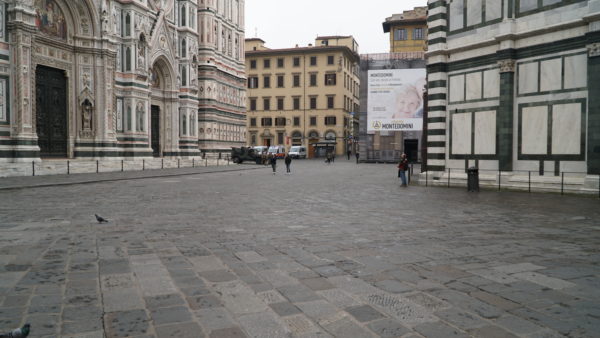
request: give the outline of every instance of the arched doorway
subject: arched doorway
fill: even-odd
[[[38,145],[40,149],[40,157],[45,158],[62,158],[67,157],[68,133],[67,85],[67,81],[63,70],[44,66],[37,66],[36,71],[36,130],[38,138]]]
[[[170,69],[167,62],[160,56],[154,63],[150,71],[151,96],[150,135],[150,143],[154,157],[160,157],[164,156],[166,135],[162,132],[166,130],[167,116],[169,96],[172,89],[172,79]]]

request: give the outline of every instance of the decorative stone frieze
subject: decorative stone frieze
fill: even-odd
[[[515,60],[501,60],[503,61],[499,61],[498,64],[500,68],[500,73],[515,72],[515,68],[516,62]]]

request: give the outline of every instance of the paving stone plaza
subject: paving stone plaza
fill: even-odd
[[[600,200],[588,197],[489,191],[468,194],[464,188],[399,187],[394,165],[359,164],[339,159],[330,166],[318,161],[293,161],[291,176],[280,165],[275,176],[269,167],[246,165],[215,168],[178,169],[138,173],[114,173],[101,176],[108,181],[82,184],[62,184],[94,180],[95,174],[1,179],[0,189],[0,333],[31,322],[33,337],[520,337],[597,337],[600,330]],[[95,212],[111,220],[106,225],[95,222]],[[2,188],[33,185],[55,185],[6,190]]]

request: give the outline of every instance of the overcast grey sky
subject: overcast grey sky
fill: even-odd
[[[276,0],[245,0],[246,22],[246,38],[258,37],[264,40],[268,48],[290,48],[298,44],[303,47],[313,42],[317,35],[353,35],[358,42],[360,54],[389,52],[389,35],[383,32],[382,24],[387,16],[420,6],[426,6],[427,0]]]

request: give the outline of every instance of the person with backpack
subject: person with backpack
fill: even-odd
[[[401,181],[401,186],[403,187],[407,187],[406,171],[408,168],[408,161],[407,157],[405,153],[404,152],[401,156],[398,166],[398,177],[400,177]]]
[[[284,160],[286,167],[286,174],[291,174],[290,166],[292,161],[292,159],[288,152],[287,152]]]

